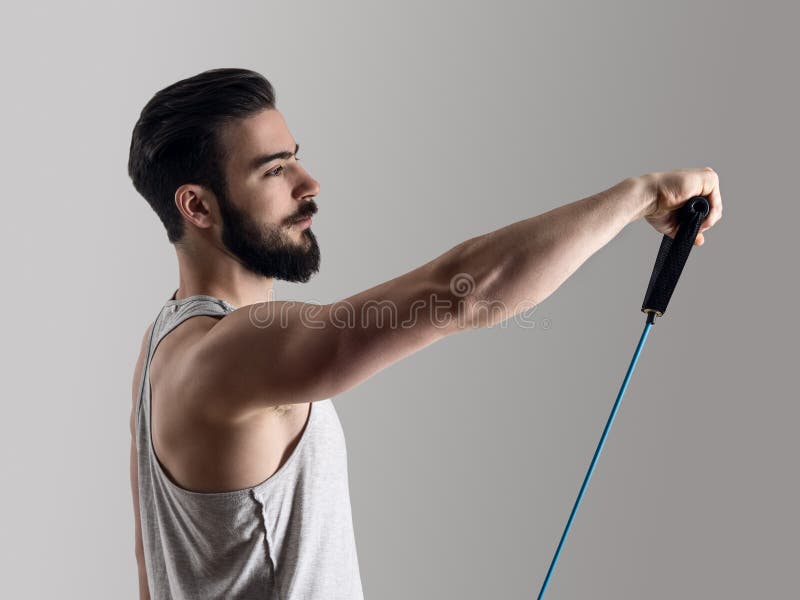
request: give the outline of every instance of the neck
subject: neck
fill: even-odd
[[[273,300],[273,280],[253,273],[245,269],[234,257],[227,253],[223,254],[216,252],[197,256],[176,248],[179,267],[179,286],[174,296],[176,300],[196,295],[206,295],[222,299],[238,308],[244,306]]]

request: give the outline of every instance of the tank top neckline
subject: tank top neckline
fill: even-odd
[[[179,306],[186,303],[199,300],[206,300],[220,303],[227,309],[231,311],[236,309],[237,307],[223,299],[209,295],[199,294],[180,299],[175,299],[178,290],[176,289],[172,295],[165,303],[165,307]]]

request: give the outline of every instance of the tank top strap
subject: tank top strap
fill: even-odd
[[[161,340],[176,327],[187,319],[196,316],[203,315],[223,317],[237,308],[223,299],[205,295],[195,295],[175,301],[174,297],[165,302],[155,319],[149,334],[149,338],[144,359],[142,376],[139,385],[139,391],[136,410],[136,416],[137,428],[143,406],[150,403],[144,399],[149,396],[149,383],[150,363],[157,347]],[[149,428],[146,434],[149,438]]]
[[[237,308],[223,299],[205,295],[196,295],[178,300],[170,299],[164,305],[154,325],[156,332],[151,339],[151,348],[154,349],[162,338],[187,319],[196,316],[206,316],[223,317]]]

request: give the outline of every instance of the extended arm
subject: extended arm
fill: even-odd
[[[463,299],[458,315],[460,328],[472,328],[488,326],[513,316],[540,303],[550,295],[593,254],[611,240],[628,224],[644,216],[648,203],[641,178],[628,178],[604,191],[466,241],[455,248],[446,273],[453,277],[460,274],[472,289]]]
[[[428,263],[390,280],[335,303],[322,305],[290,301],[272,301],[238,308],[210,328],[178,364],[179,387],[199,408],[214,418],[237,419],[271,405],[318,401],[351,389],[377,372],[449,334],[466,329],[491,325],[541,303],[593,254],[630,223],[645,216],[658,231],[670,232],[670,213],[693,195],[708,195],[713,208],[701,230],[710,228],[721,216],[721,204],[716,173],[709,169],[689,169],[625,179],[607,190],[462,242]],[[486,310],[486,304],[500,305],[501,310]]]

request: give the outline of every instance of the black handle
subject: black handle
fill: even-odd
[[[695,196],[686,201],[678,210],[679,227],[673,239],[666,235],[663,236],[641,310],[647,314],[647,323],[654,323],[655,316],[663,316],[699,231],[700,226],[710,210],[708,200],[702,196]]]

